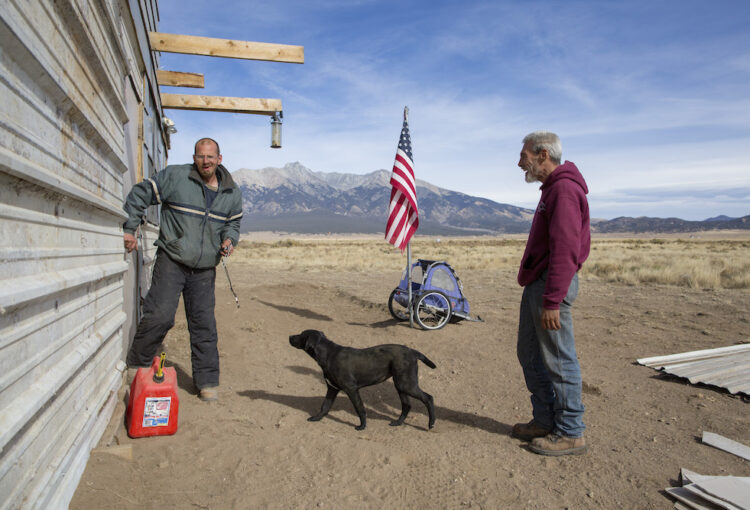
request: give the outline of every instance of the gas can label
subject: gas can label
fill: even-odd
[[[171,405],[171,397],[152,397],[145,399],[143,418],[143,427],[150,427],[167,426],[169,422],[170,409]]]

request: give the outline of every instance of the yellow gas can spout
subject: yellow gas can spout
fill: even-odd
[[[153,377],[153,382],[160,383],[164,381],[164,375],[163,370],[165,362],[166,356],[166,352],[161,352],[160,360],[157,371]]]

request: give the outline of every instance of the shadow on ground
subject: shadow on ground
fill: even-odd
[[[370,323],[347,322],[346,324],[353,326],[358,326],[377,329],[384,328],[401,324],[401,321],[397,321],[394,319],[389,319],[387,320]]]
[[[368,420],[378,420],[391,421],[397,418],[400,413],[400,402],[395,391],[386,385],[381,388],[364,388],[361,392],[367,415]],[[504,435],[510,434],[511,426],[489,417],[453,410],[445,407],[435,406],[436,421],[448,421],[456,424],[483,430],[490,433]],[[292,395],[272,393],[262,390],[249,390],[236,392],[238,395],[253,399],[261,399],[270,401],[307,413],[311,416],[317,413],[323,401],[325,394],[325,388],[321,383],[321,395],[317,397],[305,397]],[[343,421],[329,414],[324,419],[332,419],[346,425],[358,424],[358,417],[346,395],[340,394],[334,403],[331,410],[344,410],[354,417],[354,423]],[[422,403],[412,399],[412,412],[424,416],[424,423],[427,423],[427,414]],[[318,375],[317,371],[312,370],[305,367],[295,366],[289,368],[297,373],[307,375]],[[421,426],[417,428],[427,428]],[[405,426],[414,426],[409,424]]]
[[[192,375],[186,371],[178,364],[167,361],[166,365],[171,366],[175,369],[178,387],[182,389],[191,395],[197,395],[198,391],[195,387],[193,382]]]
[[[280,311],[294,314],[304,318],[311,319],[326,321],[330,321],[334,320],[331,317],[308,310],[284,305],[279,305],[261,300],[257,299],[258,302],[265,305],[276,309]]]

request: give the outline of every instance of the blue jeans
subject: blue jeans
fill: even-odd
[[[159,346],[173,325],[180,297],[182,294],[190,336],[192,371],[194,384],[198,389],[219,386],[219,355],[217,345],[218,339],[214,312],[215,304],[215,268],[203,269],[191,269],[170,259],[162,250],[158,250],[152,276],[152,283],[144,303],[143,315],[137,329],[127,357],[127,366],[132,367],[146,367],[150,366]]]
[[[566,296],[560,306],[560,316],[561,330],[545,330],[541,324],[542,306],[546,275],[546,270],[542,277],[524,288],[520,310],[517,350],[517,355],[522,368],[527,388],[531,393],[531,399],[534,421],[540,426],[567,437],[581,437],[585,428],[582,419],[584,408],[582,402],[582,381],[580,368],[576,353],[571,307],[578,294],[578,276],[574,275]]]

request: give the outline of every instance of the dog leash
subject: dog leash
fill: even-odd
[[[232,293],[236,302],[237,308],[240,308],[238,297],[236,293],[233,288],[231,280],[226,263],[225,262],[225,257],[227,256],[222,256],[221,260],[229,283],[230,290]]]

